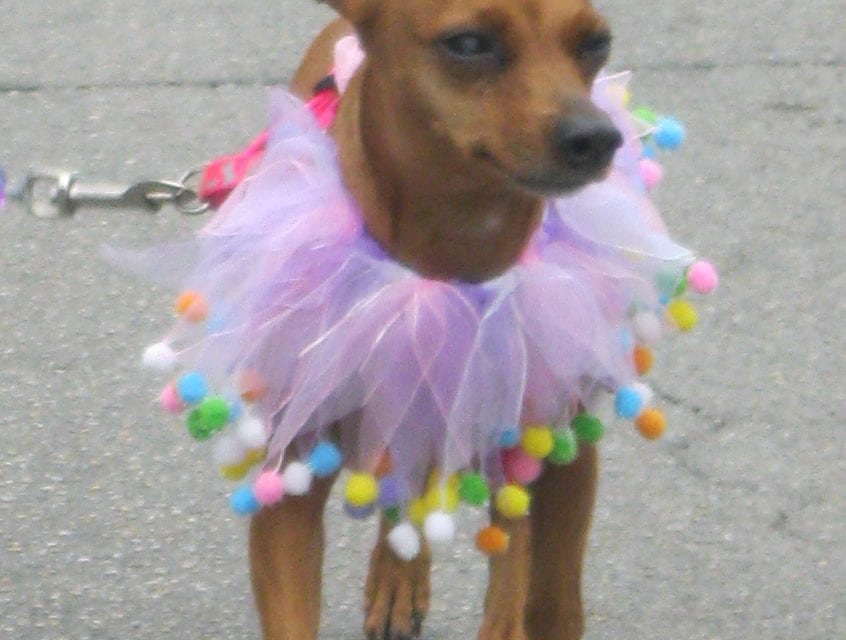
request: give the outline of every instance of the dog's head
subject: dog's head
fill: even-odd
[[[405,120],[409,126],[425,129],[427,137],[439,139],[464,164],[489,176],[496,175],[529,192],[546,195],[567,192],[603,177],[622,138],[607,116],[593,105],[588,97],[593,80],[608,58],[611,42],[609,27],[587,0],[330,0],[337,10],[355,24],[366,49],[373,74],[391,79],[387,84],[397,93],[389,103],[402,106],[397,113],[385,114],[385,118]]]

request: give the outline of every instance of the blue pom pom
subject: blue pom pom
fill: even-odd
[[[403,503],[407,498],[407,490],[404,482],[397,476],[388,475],[382,478],[379,482],[379,491],[378,504],[384,509],[397,506]]]
[[[243,406],[241,402],[237,400],[232,400],[230,397],[229,402],[229,422],[237,422],[243,414]]]
[[[644,143],[642,149],[642,157],[647,159],[656,160],[657,158],[657,151],[654,145],[646,143]]]
[[[501,433],[499,445],[502,448],[508,449],[516,447],[520,443],[521,437],[520,431],[515,429],[509,429]]]
[[[615,408],[617,415],[623,418],[630,419],[636,418],[641,412],[643,408],[643,400],[641,395],[636,389],[629,387],[623,387],[618,390],[615,400]]]
[[[622,351],[625,353],[629,353],[634,349],[636,342],[633,331],[626,327],[621,327],[619,330],[618,337]]]
[[[200,402],[207,394],[207,386],[204,378],[199,372],[190,372],[183,375],[177,382],[177,391],[180,398],[185,404],[194,404]]]
[[[230,505],[233,511],[239,515],[250,515],[259,511],[260,505],[254,494],[253,490],[251,486],[242,486],[233,493],[230,499]]]
[[[311,453],[308,459],[308,465],[316,477],[322,478],[329,477],[340,469],[343,460],[342,455],[338,448],[333,444],[329,442],[320,442]]]
[[[678,149],[684,142],[686,135],[685,129],[680,122],[672,118],[662,118],[659,122],[653,136],[654,141],[660,148],[670,150]]]
[[[344,503],[344,510],[347,515],[355,519],[362,520],[368,518],[374,513],[376,506],[375,504],[359,507],[354,506],[348,503]]]
[[[212,311],[206,320],[205,325],[205,332],[210,335],[223,332],[226,328],[226,318],[219,312]]]

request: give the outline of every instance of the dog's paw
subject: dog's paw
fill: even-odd
[[[529,640],[525,630],[524,617],[521,611],[515,611],[507,608],[504,610],[498,610],[490,611],[486,614],[481,627],[477,636],[478,640]]]
[[[424,544],[418,557],[410,562],[399,560],[383,538],[377,544],[372,553],[368,577],[365,589],[365,618],[364,631],[368,640],[409,640],[419,637],[423,621],[430,607],[430,569],[431,561],[429,551]]]

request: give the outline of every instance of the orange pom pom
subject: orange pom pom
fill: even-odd
[[[504,553],[508,550],[510,542],[510,537],[502,528],[495,526],[489,526],[480,530],[476,537],[476,544],[478,549],[483,553],[487,555],[498,555]]]
[[[242,399],[247,402],[256,402],[267,392],[267,385],[264,379],[258,372],[251,370],[244,370],[240,376],[240,394]]]
[[[191,322],[196,323],[201,323],[207,318],[209,311],[209,307],[207,302],[201,294],[195,291],[186,291],[179,295],[174,305],[176,312]]]
[[[654,361],[654,355],[650,349],[641,345],[637,345],[634,350],[633,355],[636,370],[638,375],[642,376],[648,373],[652,369]]]
[[[643,437],[649,440],[653,440],[662,436],[666,427],[666,419],[663,413],[659,409],[650,408],[643,411],[636,420],[636,424],[639,431]]]
[[[390,454],[386,449],[380,455],[375,468],[374,473],[377,477],[382,477],[391,473],[393,469],[392,460]]]

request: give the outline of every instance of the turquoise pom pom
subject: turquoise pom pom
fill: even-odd
[[[333,444],[329,442],[320,442],[311,453],[308,459],[308,465],[316,477],[323,478],[329,477],[340,469],[343,459],[340,450]]]
[[[672,118],[662,118],[658,123],[657,127],[653,134],[653,138],[655,142],[660,148],[668,150],[674,150],[679,148],[684,142],[686,135],[683,125],[678,121]]]
[[[199,372],[189,372],[180,377],[177,383],[177,391],[180,398],[185,404],[194,404],[200,402],[207,394],[207,385],[204,377]]]
[[[229,399],[229,422],[236,422],[240,419],[243,414],[243,406],[241,402],[237,400],[233,400]]]
[[[520,443],[521,435],[519,430],[509,429],[501,433],[499,445],[502,448],[509,449],[515,447]]]
[[[628,419],[634,419],[640,414],[643,408],[643,401],[642,397],[638,391],[630,387],[624,387],[618,390],[615,400],[615,409],[618,416]]]
[[[230,499],[230,505],[233,511],[239,515],[251,515],[259,511],[261,505],[256,498],[252,486],[243,486],[236,490],[232,495]]]
[[[626,327],[621,327],[618,331],[618,337],[621,349],[624,353],[628,353],[632,351],[636,345],[636,341],[634,333]]]
[[[657,159],[658,155],[656,147],[652,144],[644,143],[642,150],[642,157],[646,159],[655,160]]]

